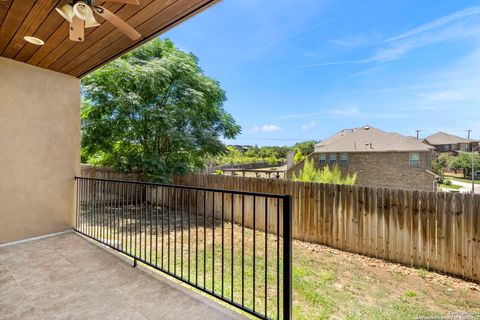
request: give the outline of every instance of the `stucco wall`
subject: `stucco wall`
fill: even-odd
[[[433,186],[434,176],[425,170],[431,169],[431,152],[420,152],[420,167],[409,167],[409,152],[359,152],[348,154],[348,166],[344,167],[340,166],[343,175],[357,173],[357,185],[391,188],[427,190],[433,190]],[[319,161],[319,153],[314,153],[309,155],[309,159],[313,159],[313,162],[317,168],[320,168]],[[303,163],[300,163],[289,171],[289,177],[303,168]],[[337,154],[337,162],[339,164],[340,154]]]
[[[75,195],[74,188],[74,176],[80,174],[80,86],[79,79],[0,57],[0,243],[13,241],[65,230],[71,228],[74,220]]]

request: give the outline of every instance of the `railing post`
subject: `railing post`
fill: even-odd
[[[285,195],[283,198],[283,266],[283,319],[288,320],[292,319],[292,208],[291,195]]]

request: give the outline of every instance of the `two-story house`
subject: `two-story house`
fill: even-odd
[[[471,139],[464,138],[454,135],[448,134],[444,132],[438,132],[425,138],[424,142],[429,144],[435,147],[435,152],[440,153],[445,152],[453,154],[457,154],[459,152],[464,151],[468,152],[478,145],[478,142]]]
[[[319,170],[325,166],[333,167],[338,165],[344,175],[357,173],[357,185],[382,187],[427,190],[435,190],[435,175],[431,170],[433,147],[414,138],[404,136],[397,133],[389,133],[367,125],[360,128],[342,130],[316,145],[313,153],[308,156]],[[294,173],[298,173],[303,167],[304,162],[300,162],[289,170],[287,175],[291,177]]]

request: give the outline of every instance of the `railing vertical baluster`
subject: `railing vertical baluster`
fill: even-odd
[[[222,280],[221,287],[221,291],[222,299],[224,296],[224,224],[225,214],[224,209],[225,211],[224,204],[224,194],[223,192],[221,193],[222,199],[221,203],[222,217],[221,215],[222,226],[221,231],[222,241],[221,245],[222,249],[221,254],[221,282]]]
[[[78,224],[79,214],[79,184],[78,180],[76,180],[74,181],[75,191],[75,198],[76,204],[75,202],[76,207],[75,218],[75,223],[74,228],[78,228],[79,222]]]
[[[231,197],[231,301],[234,301],[234,195],[232,192]]]
[[[176,261],[177,255],[177,223],[178,207],[177,203],[178,199],[178,189],[176,188],[174,188],[174,273],[176,276],[177,272],[177,265]]]
[[[268,319],[268,304],[267,306],[268,297],[267,292],[268,294],[268,278],[267,280],[268,274],[268,222],[268,199],[269,198],[265,197],[265,227],[264,225],[265,233],[265,245],[264,256],[265,254],[264,261],[264,278],[265,276],[264,285],[265,283],[264,292],[264,301],[265,305],[264,307],[265,315]]]
[[[206,244],[206,217],[207,199],[207,191],[204,191],[204,219],[203,223],[204,229],[204,258],[203,260],[204,264],[203,271],[204,275],[203,284],[204,290],[206,287]]]
[[[137,244],[137,224],[138,218],[137,214],[138,196],[138,186],[139,185],[135,184],[135,192],[134,211],[134,242],[135,240],[134,247],[135,257],[138,257]]]
[[[94,235],[97,239],[99,236],[98,230],[99,226],[99,202],[99,197],[100,183],[101,182],[97,181],[95,193],[95,200],[94,205],[95,203],[95,208],[94,231]]]
[[[180,218],[181,228],[180,226],[181,234],[181,245],[180,243],[181,251],[181,278],[183,278],[183,273],[184,265],[183,260],[184,256],[183,243],[183,230],[184,226],[183,224],[184,204],[184,189],[181,189],[182,192],[181,193]]]
[[[143,221],[144,225],[144,248],[143,257],[144,261],[147,261],[147,214],[147,210],[146,195],[146,189],[144,185],[142,185],[141,194],[142,201],[141,202],[141,208],[143,211],[144,217]]]
[[[168,208],[167,227],[167,250],[168,252],[167,257],[168,271],[170,271],[170,246],[170,219],[171,199],[171,189],[169,186],[167,189],[168,204]]]
[[[118,182],[114,182],[113,185],[113,189],[111,197],[110,206],[109,210],[113,215],[114,231],[113,235],[113,239],[111,239],[111,243],[116,247],[118,246],[119,223],[118,219],[117,206],[118,202],[119,184]]]
[[[283,306],[284,308],[283,313],[284,319],[290,320],[292,317],[292,230],[291,217],[292,209],[291,196],[287,195],[283,197],[284,206],[283,209],[283,260]]]
[[[244,258],[245,252],[244,248],[245,228],[245,196],[246,195],[242,194],[242,242],[242,248],[241,253],[242,253],[241,257],[242,263],[242,274],[241,272],[242,278],[242,284],[241,303],[243,307],[244,305],[244,292],[245,272],[244,273],[245,265]]]
[[[162,232],[161,241],[161,264],[162,270],[164,267],[164,219],[165,199],[165,189],[163,186],[161,189],[161,198],[162,196],[161,203],[161,210],[162,214],[161,223],[161,234]]]
[[[215,191],[213,191],[212,194],[212,292],[215,292]]]
[[[150,264],[152,263],[152,259],[153,239],[153,230],[152,226],[153,222],[153,207],[152,203],[151,198],[152,193],[150,188],[148,186],[146,187],[147,193],[147,202],[149,205],[149,209],[150,219],[148,225],[149,225],[150,237],[150,247],[149,258]]]
[[[120,183],[121,189],[121,193],[119,206],[120,224],[120,232],[121,230],[120,237],[120,244],[119,246],[122,251],[124,251],[125,239],[125,232],[124,203],[125,184],[124,183]]]
[[[277,213],[276,217],[277,229],[276,228],[277,236],[277,273],[276,277],[277,285],[277,318],[280,319],[280,277],[279,279],[280,271],[280,200],[281,199],[277,198]]]
[[[191,207],[191,193],[189,189],[187,199],[188,203],[187,208],[188,230],[188,265],[187,263],[188,271],[188,280],[190,283],[191,267],[191,237],[190,233],[191,223],[191,211],[190,213]]]
[[[106,232],[108,227],[107,227],[105,219],[106,212],[105,203],[108,203],[108,198],[106,202],[107,195],[105,193],[106,186],[108,185],[108,182],[103,181],[100,185],[100,196],[99,203],[101,210],[100,208],[101,223],[102,227],[101,228],[101,235],[105,242],[106,238]]]
[[[195,257],[196,262],[195,265],[196,270],[195,275],[195,283],[197,287],[198,285],[198,190],[195,190],[195,218],[196,234],[195,238],[196,244]]]
[[[155,244],[155,266],[158,267],[158,215],[159,213],[158,208],[159,204],[158,191],[158,187],[155,187]]]
[[[256,291],[256,196],[253,196],[253,248],[253,258],[252,256],[253,262],[253,278],[252,276],[253,282],[253,294],[252,298],[253,304],[252,310],[255,311]]]
[[[130,185],[130,186],[128,189],[127,203],[127,207],[129,218],[129,253],[132,254],[133,254],[132,247],[133,249],[132,242],[132,238],[133,240],[132,233],[132,229],[133,219],[132,215],[131,204],[133,201],[133,193],[132,188],[133,190],[133,185]]]

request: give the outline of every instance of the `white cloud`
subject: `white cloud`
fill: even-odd
[[[318,116],[323,115],[326,113],[324,112],[311,112],[313,113],[308,113],[290,114],[280,116],[280,118],[285,119],[303,118]]]
[[[379,120],[394,119],[398,119],[408,117],[408,114],[401,113],[379,112],[374,111],[366,113],[362,111],[356,107],[348,107],[346,108],[336,108],[329,111],[327,113],[332,116],[337,117],[352,117],[367,120]]]
[[[371,37],[364,35],[353,35],[355,36],[344,37],[346,38],[335,39],[329,40],[329,42],[340,46],[347,47],[357,47],[366,44],[370,42],[372,37],[370,36]]]
[[[313,120],[309,122],[304,124],[301,126],[301,130],[304,131],[308,130],[316,126],[315,120],[314,122]]]
[[[273,132],[281,130],[281,129],[279,126],[271,124],[265,124],[267,125],[260,126],[256,126],[251,129],[250,132]]]
[[[305,65],[301,67],[318,67],[334,65],[351,64],[382,63],[395,61],[401,59],[410,52],[430,45],[450,41],[456,41],[469,38],[473,39],[477,41],[480,35],[480,25],[477,20],[467,19],[475,15],[480,15],[480,6],[474,6],[451,14],[432,21],[390,38],[383,42],[383,46],[378,47],[375,53],[369,57],[362,59],[355,59],[338,61],[334,61]],[[350,41],[346,40],[334,40],[333,43],[352,46],[360,42],[353,37]]]
[[[349,116],[354,116],[361,115],[361,112],[355,107],[351,107],[347,108],[338,108],[328,111],[328,114],[332,115]]]
[[[450,23],[456,21],[460,20],[472,15],[480,14],[480,6],[474,6],[454,13],[450,15],[442,17],[431,22],[427,23],[415,28],[401,34],[393,37],[387,40],[387,42],[391,42],[415,36],[422,33],[441,27]]]

